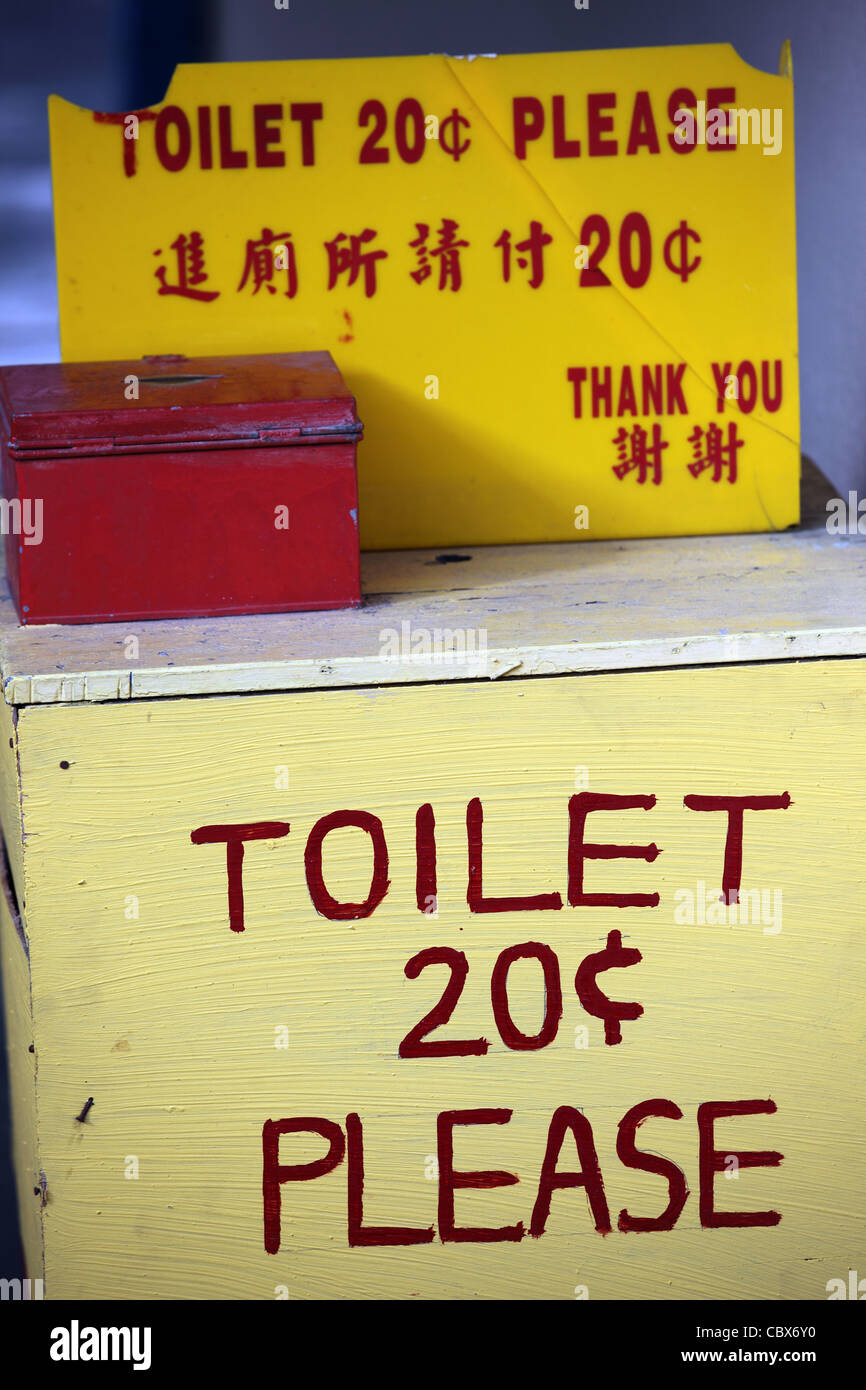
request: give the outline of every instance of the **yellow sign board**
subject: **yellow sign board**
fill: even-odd
[[[857,1083],[862,1071],[862,848],[866,803],[857,740],[863,725],[864,661],[838,661],[287,694],[25,706],[18,712],[6,822],[23,821],[28,964],[11,919],[2,924],[9,1003],[10,1029],[36,1138],[19,1156],[31,1234],[30,1262],[53,1298],[284,1298],[823,1299],[862,1262],[863,1145]],[[515,753],[534,729],[531,760]]]
[[[728,44],[590,53],[243,63],[178,67],[164,102],[145,111],[105,115],[49,99],[63,354],[68,359],[329,349],[357,396],[367,435],[360,457],[362,543],[368,548],[597,538],[783,528],[798,521],[799,446],[792,80],[750,68]]]

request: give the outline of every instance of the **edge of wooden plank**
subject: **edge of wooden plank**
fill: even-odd
[[[37,1117],[37,1078],[38,1060],[33,1049],[33,1013],[29,951],[25,929],[18,907],[4,855],[0,851],[0,951],[2,986],[5,1014],[12,1125],[12,1155],[16,1184],[26,1278],[44,1280],[45,1267],[44,1244],[44,1209],[47,1199],[46,1180],[40,1165]]]
[[[639,642],[505,648],[470,658],[335,658],[325,663],[289,659],[252,665],[247,662],[59,676],[8,677],[3,684],[6,702],[14,706],[286,691],[500,679],[504,677],[585,674],[668,667],[866,656],[866,627],[847,628],[703,635],[680,639],[655,639]]]

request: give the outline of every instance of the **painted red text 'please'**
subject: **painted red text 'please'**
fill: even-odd
[[[527,1211],[528,1221],[495,1227],[457,1224],[455,1200],[458,1190],[509,1187],[520,1182],[518,1174],[505,1170],[458,1170],[454,1163],[454,1132],[457,1127],[507,1125],[514,1113],[505,1107],[442,1111],[436,1121],[438,1192],[438,1237],[441,1242],[519,1242],[527,1236],[540,1237],[546,1233],[556,1192],[583,1187],[595,1230],[605,1236],[614,1229],[591,1122],[580,1109],[561,1105],[551,1117],[531,1211]],[[346,1161],[348,1242],[350,1246],[404,1246],[431,1243],[437,1236],[436,1226],[367,1225],[364,1212],[365,1148],[363,1122],[357,1114],[349,1114],[344,1126],[326,1117],[298,1117],[266,1121],[262,1131],[264,1244],[267,1254],[280,1251],[282,1187],[325,1177]],[[733,1102],[706,1102],[697,1108],[699,1204],[700,1225],[707,1228],[776,1226],[782,1218],[776,1210],[722,1211],[716,1207],[715,1174],[736,1168],[779,1166],[784,1156],[776,1151],[718,1149],[714,1132],[717,1120],[776,1112],[772,1099],[752,1099]],[[618,1123],[615,1152],[623,1166],[657,1175],[668,1188],[665,1206],[651,1213],[618,1212],[617,1225],[620,1232],[670,1231],[679,1219],[690,1193],[683,1169],[651,1148],[637,1148],[637,1130],[649,1118],[680,1121],[684,1114],[673,1101],[656,1097],[631,1107]],[[320,1136],[327,1149],[318,1158],[302,1163],[281,1163],[280,1142],[291,1135]]]

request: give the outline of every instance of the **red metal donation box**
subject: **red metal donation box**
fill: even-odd
[[[362,432],[354,401],[327,351],[192,359],[176,356],[124,361],[11,366],[1,369],[3,515],[9,583],[22,623],[74,623],[349,607],[360,604],[356,447]]]

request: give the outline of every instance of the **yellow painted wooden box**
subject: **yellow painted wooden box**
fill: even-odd
[[[2,825],[8,856],[1,931],[17,1170],[28,1275],[44,1278],[46,1298],[285,1298],[820,1299],[866,1264],[863,1227],[864,840],[866,836],[866,548],[858,538],[828,533],[823,512],[797,532],[755,536],[368,555],[365,608],[357,612],[22,631],[3,600]]]

